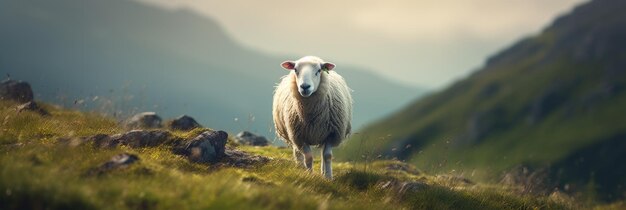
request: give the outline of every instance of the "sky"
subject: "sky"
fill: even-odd
[[[481,67],[487,58],[522,38],[538,33],[556,17],[570,11],[575,6],[587,0],[383,0],[320,0],[316,1],[284,0],[245,1],[241,0],[222,1],[218,0],[137,0],[169,9],[189,9],[218,21],[235,40],[248,47],[271,54],[296,56],[315,55],[338,65],[338,72],[341,65],[353,65],[378,73],[383,76],[407,85],[431,89],[442,88]],[[299,57],[287,57],[285,59],[296,59]]]

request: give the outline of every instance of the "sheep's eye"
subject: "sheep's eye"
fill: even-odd
[[[294,68],[295,73],[298,74],[298,69]]]
[[[321,69],[318,69],[318,71],[316,73],[317,76],[321,71]]]

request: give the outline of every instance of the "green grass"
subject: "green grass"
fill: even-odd
[[[487,182],[498,182],[504,172],[521,165],[539,168],[553,166],[588,148],[626,134],[626,116],[623,111],[626,104],[625,77],[607,77],[602,62],[576,62],[565,56],[545,60],[545,51],[551,48],[549,33],[530,40],[546,45],[538,52],[505,64],[491,65],[448,88],[418,101],[393,115],[362,129],[361,133],[353,136],[337,153],[337,157],[342,160],[364,161],[363,156],[381,156],[389,158],[398,157],[432,173],[451,173],[472,174],[472,178]],[[535,122],[530,121],[534,104],[551,91],[560,96],[561,104],[545,109],[545,114]],[[581,171],[576,174],[565,174],[568,183],[557,183],[560,187],[572,183],[580,187],[591,181],[588,177],[595,171]],[[621,178],[615,183],[605,184],[599,187],[607,190],[599,192],[607,200],[623,199],[623,192],[615,192],[612,187],[626,184],[626,179]],[[473,141],[467,140],[474,117],[482,113],[484,117],[479,123],[486,128],[482,135]],[[624,171],[624,167],[616,166],[608,170],[602,169],[603,174],[610,174],[612,169],[619,174]],[[607,84],[614,86],[615,90],[609,94],[604,92]],[[499,87],[490,94],[483,94],[490,86]],[[560,98],[554,96],[545,98]]]
[[[426,174],[414,167],[398,161],[387,160],[372,161],[368,163],[334,162],[335,181],[329,181],[320,176],[317,169],[310,173],[295,165],[291,159],[291,151],[286,148],[237,146],[241,150],[273,158],[269,163],[246,168],[218,167],[190,162],[182,156],[173,154],[167,146],[148,148],[119,147],[112,149],[97,149],[89,144],[70,146],[59,143],[57,139],[87,136],[99,133],[114,133],[123,131],[115,121],[96,114],[65,110],[47,105],[43,106],[51,112],[51,116],[42,116],[26,112],[18,113],[13,109],[16,104],[9,102],[0,102],[0,119],[4,119],[2,128],[0,150],[0,209],[568,209],[578,205],[571,202],[560,202],[547,197],[517,194],[509,188],[482,184],[468,185]],[[124,152],[138,155],[140,160],[129,167],[115,170],[101,175],[87,173],[113,156]],[[379,184],[391,180],[425,182],[427,187],[420,190],[401,193],[394,189],[381,189]],[[173,132],[176,136],[189,139],[203,130],[197,129],[187,132]],[[314,165],[319,167],[318,157]]]

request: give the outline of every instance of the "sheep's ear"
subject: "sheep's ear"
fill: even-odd
[[[323,64],[322,65],[322,69],[327,70],[333,70],[335,68],[335,64],[327,62]]]
[[[281,65],[284,69],[289,70],[293,70],[295,67],[295,62],[291,61],[283,61],[285,62],[281,63]]]

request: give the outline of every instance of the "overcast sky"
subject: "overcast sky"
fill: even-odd
[[[281,0],[246,1],[238,0],[223,1],[219,0],[139,0],[171,9],[188,8],[215,19],[239,42],[249,47],[269,53],[301,56],[306,55],[317,55],[328,61],[337,63],[339,72],[341,64],[361,66],[408,85],[431,88],[440,88],[466,75],[481,66],[486,58],[523,37],[536,34],[557,16],[568,12],[576,5],[587,0],[385,0],[321,0],[315,1]]]

